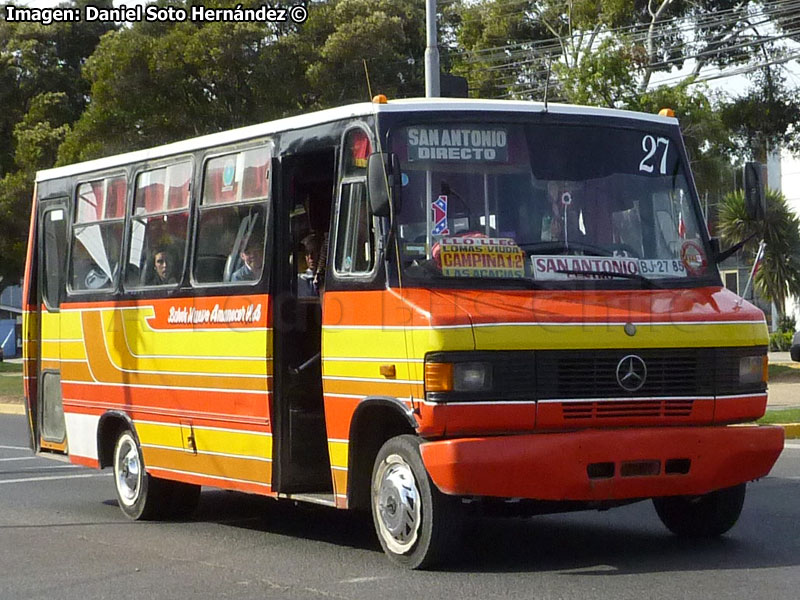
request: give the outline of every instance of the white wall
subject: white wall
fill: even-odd
[[[785,149],[782,154],[781,169],[781,190],[786,197],[790,206],[800,218],[800,159],[792,157]],[[793,314],[800,326],[800,299],[793,297],[788,297],[786,307],[787,313]]]

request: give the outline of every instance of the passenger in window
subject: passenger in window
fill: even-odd
[[[320,270],[320,257],[322,245],[322,238],[317,234],[313,232],[303,238],[301,244],[304,250],[306,266],[306,270],[298,275],[298,297],[314,297],[319,295],[320,280],[319,276]]]
[[[152,262],[153,268],[145,285],[172,285],[177,283],[177,261],[172,251],[167,246],[158,246],[153,253]]]
[[[263,268],[263,241],[259,239],[251,239],[244,250],[240,254],[240,258],[244,264],[232,274],[231,281],[235,282],[252,281],[260,279]]]

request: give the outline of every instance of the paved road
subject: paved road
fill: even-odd
[[[792,442],[769,477],[751,486],[742,519],[726,538],[706,543],[681,541],[664,532],[649,502],[610,511],[547,516],[524,520],[483,519],[471,521],[462,564],[446,572],[410,573],[391,567],[380,552],[368,519],[331,509],[297,507],[247,495],[210,490],[204,492],[198,514],[190,521],[178,523],[135,523],[127,521],[116,506],[110,475],[32,456],[25,448],[24,419],[0,414],[0,599],[193,598],[369,599],[374,598],[562,598],[597,599],[761,598],[796,600],[800,586],[800,508],[800,444]]]

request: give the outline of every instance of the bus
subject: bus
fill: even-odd
[[[529,515],[569,510],[605,509],[651,498],[664,525],[678,536],[720,536],[734,525],[742,509],[747,483],[767,475],[783,448],[783,429],[751,423],[765,414],[768,332],[763,313],[724,287],[716,264],[726,255],[705,224],[676,117],[531,102],[442,99],[387,100],[379,96],[372,100],[39,172],[34,193],[24,291],[25,396],[33,451],[92,468],[111,468],[120,509],[130,519],[172,518],[193,511],[203,485],[371,513],[377,536],[391,561],[407,568],[430,568],[452,555],[469,513]],[[747,209],[757,215],[763,192],[752,186]]]

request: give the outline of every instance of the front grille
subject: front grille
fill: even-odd
[[[713,395],[715,381],[713,375],[714,349],[648,349],[638,350],[621,349],[615,350],[581,351],[545,351],[537,353],[537,394],[539,398],[554,399],[613,398],[702,395]],[[644,361],[647,371],[644,386],[634,391],[625,391],[617,381],[617,367],[621,360],[628,355],[636,355]]]

